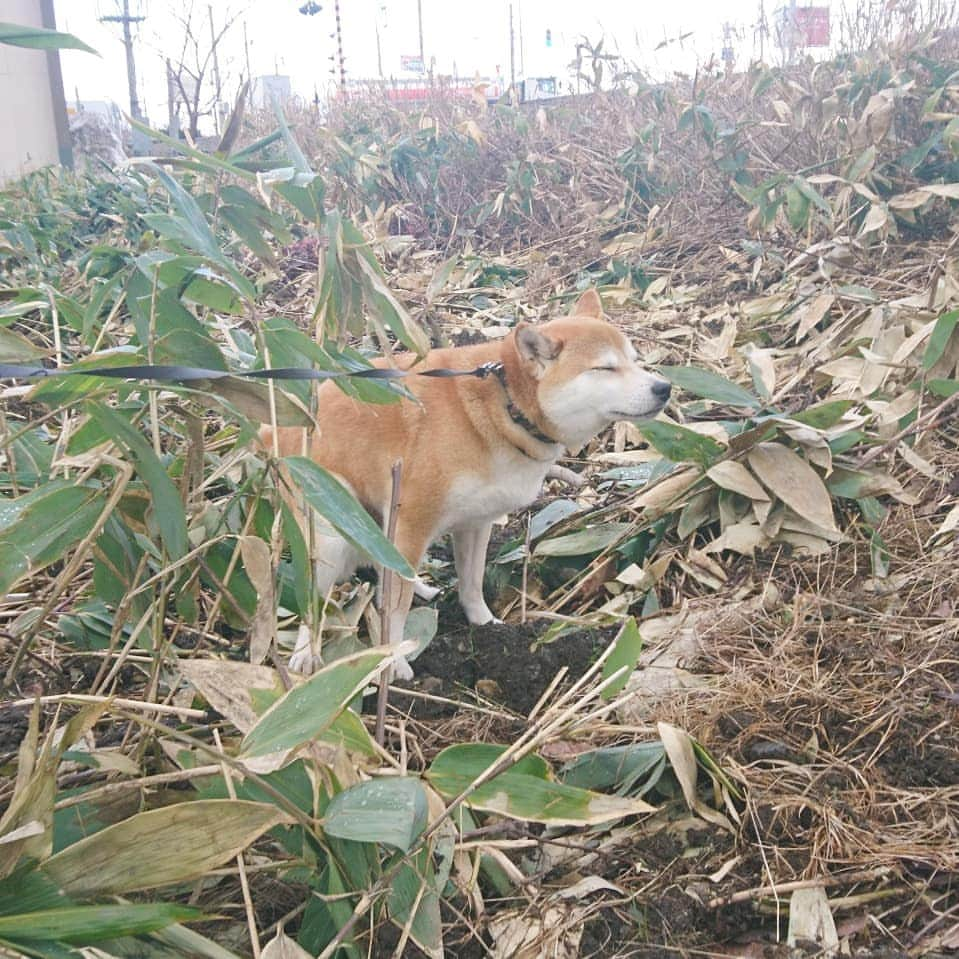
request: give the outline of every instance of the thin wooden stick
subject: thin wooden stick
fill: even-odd
[[[856,883],[873,879],[882,878],[894,872],[888,867],[882,866],[876,868],[856,871],[849,873],[781,883],[777,886],[763,886],[738,892],[709,900],[705,903],[706,908],[713,909],[721,908],[725,906],[793,891],[821,887],[831,887]]]
[[[97,704],[102,703],[122,709],[152,712],[169,715],[205,720],[209,718],[207,711],[170,704],[153,703],[116,697],[69,693],[42,696],[11,701],[0,704],[0,710],[33,705],[38,699],[41,704],[65,703],[88,704]]]
[[[222,764],[209,764],[201,766],[127,780],[112,782],[74,794],[56,802],[54,809],[57,811],[87,802],[113,796],[120,793],[137,789],[144,789],[168,783],[186,781],[213,775],[223,770]]]
[[[380,621],[380,642],[383,646],[389,642],[389,629],[393,579],[394,575],[392,570],[384,566],[382,570]],[[378,688],[375,733],[375,742],[382,747],[385,741],[385,720],[388,702],[389,683],[393,667],[388,667],[381,675]],[[393,464],[391,471],[392,487],[386,534],[391,544],[395,537],[402,473],[402,459]]]
[[[527,594],[531,536],[531,519],[532,513],[528,510],[526,520],[526,528],[525,535],[520,602],[521,606],[521,624],[525,625],[527,622]]]
[[[245,863],[242,850],[236,855],[236,860],[254,959],[260,959],[261,953],[261,947],[256,922],[256,917],[249,888]],[[230,799],[235,801],[237,797],[232,776],[232,772],[225,763],[221,763],[222,773]],[[222,745],[218,729],[214,727],[212,732],[216,747],[222,752]]]

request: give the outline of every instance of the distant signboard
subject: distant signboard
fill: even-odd
[[[802,44],[806,47],[829,47],[830,29],[829,8],[825,6],[812,6],[798,7],[791,9]]]
[[[423,60],[419,55],[401,55],[400,59],[401,63],[401,69],[408,72],[420,73],[421,74],[425,72]]]
[[[285,75],[265,75],[254,78],[251,95],[252,105],[258,109],[270,108],[275,100],[282,105],[286,103],[291,97],[292,93],[290,77]]]

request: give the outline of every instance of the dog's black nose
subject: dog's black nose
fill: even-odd
[[[656,398],[665,402],[669,398],[671,391],[671,386],[670,382],[664,379],[657,379],[652,386],[652,392]]]

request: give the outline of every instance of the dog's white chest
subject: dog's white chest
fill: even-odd
[[[489,471],[461,474],[450,487],[444,507],[441,532],[486,521],[491,521],[529,505],[539,495],[550,464],[532,460],[525,456],[507,454],[495,457]]]

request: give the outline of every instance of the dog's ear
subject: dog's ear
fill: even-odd
[[[600,319],[604,316],[601,299],[598,293],[595,289],[589,289],[578,298],[573,307],[570,315],[587,317]]]
[[[524,364],[531,368],[535,376],[540,377],[547,367],[559,354],[562,348],[562,342],[547,335],[525,322],[519,322],[515,330],[515,342],[517,351]]]

